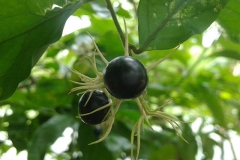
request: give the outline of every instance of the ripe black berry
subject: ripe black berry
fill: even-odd
[[[147,72],[145,68],[141,62],[136,59],[132,57],[131,57],[121,56],[123,57],[118,57],[109,62],[109,63],[103,72],[103,78],[105,86],[109,93],[116,98],[121,99],[133,99],[141,95],[142,93],[146,88],[148,81],[148,77]]]
[[[107,107],[93,113],[87,115],[83,115],[81,114],[86,114],[92,112],[97,109],[106,105],[109,104],[109,100],[105,93],[100,90],[93,90],[95,91],[89,91],[83,94],[80,99],[79,102],[79,111],[80,117],[84,123],[88,124],[93,125],[99,124],[107,120],[109,116],[108,115],[110,107],[110,105]],[[91,96],[90,98],[88,97]],[[92,96],[91,93],[92,92]]]

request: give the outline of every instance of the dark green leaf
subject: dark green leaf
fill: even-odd
[[[77,3],[71,4],[69,0],[68,2],[58,0],[39,1],[34,0],[30,1],[20,0],[18,1],[11,0],[7,1],[0,1],[0,29],[1,33],[0,42],[0,88],[0,100],[5,99],[11,96],[17,87],[19,82],[20,82],[28,77],[32,68],[50,44],[58,40],[61,36],[62,32],[65,22],[72,13],[80,6],[85,2],[89,1],[87,0],[81,1]],[[53,3],[60,5],[63,5],[61,9],[57,8],[51,9]]]
[[[113,160],[113,156],[111,152],[108,150],[104,144],[104,142],[97,143],[97,144],[90,145],[88,144],[92,142],[98,140],[99,137],[95,134],[94,133],[94,127],[81,123],[79,128],[78,137],[78,146],[83,155],[82,158],[82,160],[95,160],[100,159]]]
[[[30,11],[30,12],[41,15],[50,14],[47,12],[51,10],[55,7],[55,8],[59,8],[60,10],[60,8],[65,6],[71,3],[73,3],[73,4],[77,2],[77,0],[47,0],[43,1],[33,0],[28,0],[26,3],[26,4],[28,7]],[[56,6],[54,6],[55,4]]]
[[[50,119],[37,129],[37,130],[33,136],[29,144],[28,155],[28,160],[40,160],[44,159],[45,154],[49,147],[55,142],[57,138],[61,136],[63,132],[67,127],[72,125],[73,123],[73,118],[65,115],[56,115]]]
[[[28,100],[35,103],[35,105],[33,103],[32,106],[33,106],[37,105],[37,107],[42,106],[49,108],[51,108],[59,106],[68,106],[72,99],[72,95],[68,95],[69,89],[70,88],[72,87],[70,82],[66,79],[44,79],[44,78],[36,84],[36,91],[32,92],[28,97]]]
[[[215,141],[209,137],[209,134],[200,134],[201,136],[202,143],[203,153],[205,157],[205,159],[213,159],[214,153],[214,146],[217,146],[218,145],[216,141]]]
[[[14,115],[10,117],[7,117],[6,120],[8,120],[9,126],[7,129],[9,138],[10,138],[12,142],[14,147],[19,151],[25,150],[27,147],[28,138],[27,136],[29,133],[29,126],[25,123],[27,122],[27,118],[25,116],[23,111],[19,111],[19,113]],[[19,114],[20,112],[21,114],[21,115]]]
[[[184,140],[180,141],[179,145],[179,149],[181,153],[181,158],[185,160],[185,159],[187,160],[191,160],[195,159],[195,157],[197,153],[198,148],[196,139],[194,133],[193,133],[191,128],[188,124],[184,124],[183,127],[182,132],[182,136],[187,140],[189,144],[187,144]]]
[[[182,43],[195,34],[201,34],[218,16],[221,10],[225,7],[229,0],[211,0],[213,1],[205,0],[160,0],[141,0],[139,4],[138,12],[139,22],[139,37],[140,51],[148,50],[167,49],[172,48]]]

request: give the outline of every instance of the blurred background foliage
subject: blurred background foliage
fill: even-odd
[[[68,80],[79,81],[78,77],[70,72],[71,68],[91,77],[95,76],[90,63],[86,56],[93,58],[94,46],[86,31],[92,35],[100,50],[108,60],[123,55],[124,50],[114,24],[103,0],[98,0],[84,5],[75,12],[73,16],[80,18],[82,23],[90,24],[62,37],[59,41],[51,45],[33,69],[30,77],[21,83],[12,97],[0,103],[0,159],[14,147],[18,153],[28,152],[28,159],[37,159],[78,160],[129,159],[131,146],[130,141],[131,130],[141,114],[135,101],[125,101],[117,114],[113,128],[106,140],[98,144],[89,146],[88,144],[98,139],[105,128],[101,126],[89,126],[81,122],[77,117],[79,96],[67,93],[75,85]],[[180,124],[183,136],[190,144],[186,143],[176,135],[174,129],[167,123],[160,119],[150,119],[156,132],[152,132],[147,126],[141,137],[140,159],[161,160],[222,159],[240,159],[236,143],[239,139],[240,127],[240,61],[239,29],[240,13],[235,13],[234,21],[229,22],[229,14],[240,3],[236,0],[232,0],[229,4],[221,13],[219,17],[203,34],[194,36],[183,43],[173,56],[165,61],[149,72],[149,81],[146,99],[153,109],[164,104],[163,111],[177,117],[186,123]],[[123,18],[126,18],[129,35],[130,44],[138,45],[136,10],[137,3],[132,0],[124,1],[114,0],[114,6],[121,25],[123,28]],[[173,49],[168,50],[158,50],[145,52],[139,55],[133,55],[146,66],[170,53]],[[97,56],[97,64],[100,72],[104,67],[104,63]]]

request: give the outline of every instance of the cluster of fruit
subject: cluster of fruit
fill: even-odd
[[[79,116],[85,124],[95,125],[100,124],[104,122],[108,126],[103,136],[98,140],[90,144],[98,143],[103,140],[107,137],[111,130],[114,122],[115,116],[120,106],[122,101],[134,99],[139,107],[140,109],[141,115],[139,119],[133,128],[131,136],[131,144],[133,145],[135,134],[137,137],[137,154],[136,159],[138,159],[140,148],[140,132],[144,122],[145,121],[152,130],[153,130],[148,119],[150,116],[161,118],[169,122],[179,136],[183,139],[179,133],[177,129],[179,126],[178,124],[179,120],[159,110],[161,107],[155,110],[151,110],[151,109],[145,101],[144,98],[145,93],[148,82],[148,71],[153,68],[172,55],[176,50],[176,49],[171,53],[165,57],[157,61],[150,66],[146,67],[137,59],[129,56],[128,49],[128,41],[127,30],[126,32],[125,51],[125,55],[115,58],[109,62],[106,60],[98,48],[94,41],[93,42],[96,48],[98,54],[106,65],[106,66],[103,72],[99,72],[96,65],[95,53],[93,60],[89,59],[92,64],[96,76],[95,78],[91,78],[75,70],[71,70],[81,78],[81,82],[73,82],[80,86],[74,88],[69,92],[73,92],[77,91],[82,90],[84,91],[77,94],[83,94],[79,101]],[[131,155],[133,158],[133,151],[131,151]],[[94,39],[90,36],[92,40]],[[125,29],[126,31],[126,24]]]

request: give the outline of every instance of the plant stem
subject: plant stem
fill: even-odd
[[[113,21],[115,25],[119,35],[122,43],[124,47],[125,41],[125,37],[123,32],[117,19],[117,17],[115,13],[112,5],[110,0],[106,0],[107,8],[109,11],[112,17]]]

